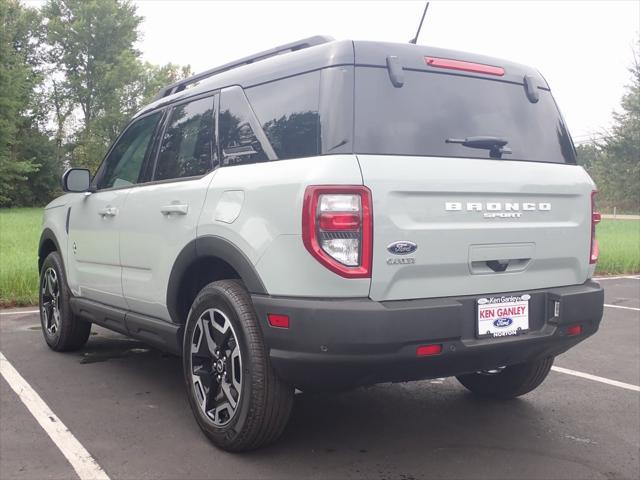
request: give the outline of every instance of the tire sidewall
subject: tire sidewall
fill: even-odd
[[[69,294],[61,258],[58,252],[53,252],[48,255],[44,261],[40,272],[39,285],[39,301],[40,319],[42,330],[45,340],[50,347],[54,349],[58,348],[60,344],[66,328],[69,328],[69,321],[72,314],[69,301]],[[45,323],[43,303],[43,290],[44,274],[49,268],[53,268],[56,274],[58,280],[59,296],[59,302],[58,307],[60,319],[59,327],[55,334],[51,335],[47,332]]]
[[[247,343],[247,334],[245,325],[240,319],[241,314],[223,289],[213,285],[209,285],[198,295],[188,316],[183,342],[183,370],[188,399],[195,417],[200,427],[210,439],[220,446],[233,442],[244,429],[249,416],[253,392],[251,372],[255,369],[254,363],[256,359],[251,357]],[[242,387],[239,406],[230,422],[223,426],[217,426],[203,413],[196,401],[193,384],[191,380],[191,339],[198,319],[207,309],[217,308],[226,314],[233,327],[240,349],[242,361]]]

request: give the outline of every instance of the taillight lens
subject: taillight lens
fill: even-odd
[[[592,191],[591,198],[591,231],[590,264],[594,264],[597,262],[599,255],[599,245],[596,236],[596,226],[601,220],[601,214],[597,211],[596,206],[595,198],[597,194],[597,191]]]
[[[367,278],[371,276],[372,230],[371,191],[364,186],[308,186],[305,192],[302,223],[303,242],[308,251],[321,263],[330,270],[344,277],[351,278]]]

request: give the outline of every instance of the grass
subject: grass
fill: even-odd
[[[640,220],[633,220],[603,219],[597,228],[597,236],[600,247],[600,254],[597,266],[597,274],[605,275],[639,273],[640,271]]]
[[[41,228],[42,208],[17,208],[15,209],[0,209],[0,307],[32,305],[37,303],[38,274],[37,269],[37,250]],[[598,227],[597,232],[601,251],[597,271],[598,275],[606,275],[640,273],[640,220],[622,220],[604,219]]]
[[[38,244],[41,230],[42,208],[17,208],[15,209],[0,209],[0,306],[16,306],[37,304],[38,299],[37,295],[38,285],[37,258]]]

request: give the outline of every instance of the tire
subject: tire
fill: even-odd
[[[554,357],[549,357],[540,360],[508,366],[494,373],[486,372],[479,372],[457,376],[458,381],[469,390],[478,396],[497,399],[511,399],[529,393],[540,385],[547,376],[554,361]]]
[[[225,451],[237,452],[255,449],[273,442],[281,435],[288,421],[293,402],[294,388],[279,379],[272,368],[250,297],[242,283],[236,280],[224,280],[211,283],[202,289],[194,301],[187,320],[183,344],[183,369],[188,399],[197,423],[212,443]]]
[[[47,256],[43,263],[40,274],[39,291],[39,301],[41,325],[44,337],[47,344],[52,350],[61,352],[76,350],[84,346],[89,337],[91,329],[91,323],[81,319],[72,312],[70,304],[71,293],[68,287],[62,261],[59,253],[54,251]]]

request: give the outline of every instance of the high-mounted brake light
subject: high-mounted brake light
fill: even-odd
[[[371,274],[373,225],[371,204],[371,191],[363,186],[308,186],[305,192],[303,207],[302,230],[303,242],[308,251],[325,267],[341,276],[348,278],[369,278]]]
[[[428,66],[447,69],[465,71],[500,76],[504,75],[505,71],[502,67],[450,59],[426,56],[428,57],[424,57],[425,62]]]
[[[594,190],[591,194],[591,231],[590,254],[590,264],[594,264],[597,263],[599,255],[599,245],[598,241],[596,237],[596,226],[601,220],[601,213],[596,209],[596,205],[595,198],[598,192]]]

